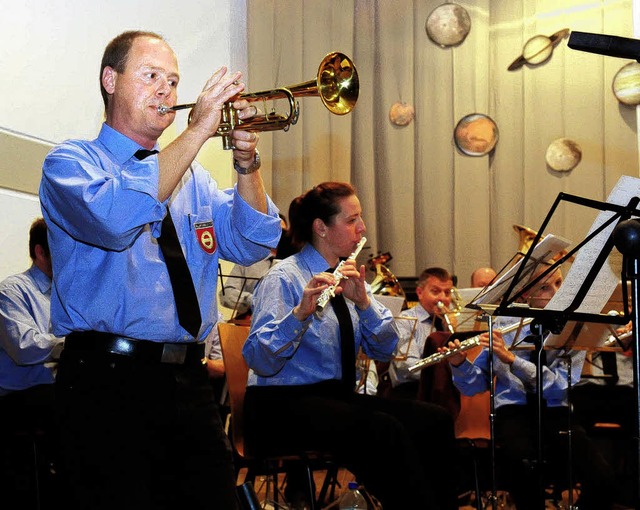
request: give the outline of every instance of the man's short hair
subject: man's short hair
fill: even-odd
[[[108,94],[102,84],[102,75],[105,68],[110,67],[120,74],[124,72],[131,47],[136,38],[141,37],[149,37],[164,40],[162,36],[154,32],[135,30],[137,31],[126,31],[117,36],[109,42],[104,51],[100,69],[100,73],[99,78],[101,93],[104,103],[106,109],[108,102]]]
[[[47,227],[44,219],[41,216],[32,222],[29,232],[29,253],[32,260],[36,259],[35,249],[36,245],[41,245],[46,256],[50,256],[47,232]]]
[[[446,269],[439,267],[431,267],[424,270],[420,275],[418,279],[418,286],[421,287],[425,284],[426,280],[431,277],[434,277],[442,281],[453,281],[453,277]]]

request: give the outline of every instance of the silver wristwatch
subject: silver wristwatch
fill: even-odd
[[[235,171],[239,174],[244,175],[250,174],[256,171],[260,168],[261,164],[261,160],[260,158],[259,151],[256,149],[253,163],[250,167],[246,168],[241,167],[235,159],[233,160],[234,166]]]

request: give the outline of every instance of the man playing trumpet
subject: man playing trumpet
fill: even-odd
[[[237,509],[231,449],[221,423],[204,361],[204,340],[217,325],[216,288],[218,257],[246,265],[267,257],[282,233],[276,208],[265,192],[259,170],[256,133],[232,131],[234,166],[239,175],[236,189],[224,191],[194,159],[205,142],[217,132],[223,106],[244,90],[240,73],[221,68],[208,79],[192,111],[191,124],[159,153],[158,139],[174,120],[175,113],[160,114],[159,105],[175,105],[179,75],[176,55],[162,37],[151,32],[123,32],[106,46],[100,72],[100,82],[107,118],[96,140],[69,140],[54,148],[45,159],[39,196],[48,228],[54,278],[51,300],[51,319],[55,336],[67,336],[56,379],[57,402],[60,408],[64,475],[68,478],[67,509],[133,509],[204,508]],[[233,102],[240,118],[250,118],[256,111],[245,99]]]

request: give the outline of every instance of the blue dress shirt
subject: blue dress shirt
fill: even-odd
[[[496,409],[504,405],[523,405],[527,403],[527,392],[536,392],[536,364],[529,360],[531,350],[514,350],[516,360],[510,365],[499,360],[497,356],[494,356],[495,394],[495,405]],[[549,407],[567,406],[568,372],[568,364],[561,356],[565,351],[555,350],[546,350],[547,362],[543,367],[543,397]],[[488,349],[484,348],[472,364],[467,358],[459,367],[451,366],[454,384],[463,395],[470,396],[489,390],[489,360]],[[572,373],[572,386],[579,381],[585,357],[585,351],[570,350]],[[494,326],[498,329],[513,323],[514,319],[506,317],[497,319]],[[513,331],[503,335],[505,345],[509,347],[513,345],[517,331]],[[519,342],[530,333],[529,326],[524,326],[517,340]]]
[[[42,384],[50,384],[54,382],[56,361],[62,346],[64,338],[57,338],[51,333],[50,310],[51,279],[35,266],[31,266],[26,272],[8,277],[0,285],[0,396],[19,390]]]
[[[400,338],[396,351],[396,357],[402,357],[407,359],[397,359],[391,362],[389,369],[389,375],[393,388],[403,383],[415,381],[420,381],[421,375],[421,371],[410,372],[409,368],[422,359],[425,345],[428,337],[435,329],[432,319],[428,312],[419,303],[413,307],[402,312],[396,321],[400,334]]]
[[[251,264],[268,256],[271,247],[275,247],[282,232],[276,206],[268,198],[268,214],[263,214],[250,207],[235,190],[220,190],[207,171],[194,161],[166,202],[158,201],[158,156],[151,156],[139,162],[133,155],[141,146],[104,123],[97,139],[93,141],[70,140],[55,147],[45,159],[40,190],[42,210],[49,229],[49,240],[53,262],[54,284],[51,300],[51,313],[54,332],[61,336],[73,331],[94,330],[154,341],[193,341],[192,337],[180,326],[168,272],[157,241],[161,231],[161,223],[169,207],[194,282],[202,317],[202,324],[198,337],[203,340],[211,331],[217,321],[216,278],[219,257],[245,265]],[[199,239],[199,234],[208,229],[209,233]]]
[[[300,385],[341,379],[341,352],[338,320],[331,305],[327,305],[320,315],[313,314],[302,323],[291,313],[301,300],[304,287],[313,276],[327,269],[328,263],[312,245],[306,244],[300,252],[285,259],[273,267],[257,285],[253,300],[253,316],[250,334],[243,348],[243,354],[250,368],[248,385]],[[356,353],[361,346],[367,357],[378,360],[390,360],[398,341],[398,332],[390,311],[372,297],[369,287],[371,305],[364,311],[359,310],[350,300],[346,300],[354,327]]]

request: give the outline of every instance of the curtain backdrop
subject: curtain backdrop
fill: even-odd
[[[556,45],[550,59],[539,65],[526,65],[514,72],[506,69],[521,53],[525,41],[537,34],[549,36],[564,28],[633,38],[632,1],[472,0],[459,3],[471,16],[471,31],[462,44],[442,49],[426,36],[425,21],[440,0],[248,0],[248,90],[257,91],[314,79],[323,55],[338,50],[352,57],[359,73],[360,95],[354,112],[345,116],[331,115],[317,98],[301,98],[300,121],[287,132],[262,133],[260,144],[265,181],[278,206],[286,213],[293,198],[314,185],[327,180],[349,181],[357,187],[368,231],[369,253],[390,252],[394,259],[388,265],[396,276],[413,276],[432,264],[445,267],[459,277],[458,287],[468,286],[471,271],[478,266],[502,267],[517,250],[519,238],[512,226],[517,223],[537,230],[560,191],[602,201],[622,174],[638,176],[638,157],[635,108],[619,104],[610,88],[615,73],[629,61],[568,49],[566,37]],[[499,126],[499,141],[494,151],[485,157],[470,157],[458,152],[453,142],[453,130],[460,118],[475,111],[489,115]],[[595,218],[595,211],[565,205],[559,209],[547,231],[580,242]],[[582,149],[582,162],[572,171],[559,173],[548,168],[544,157],[549,143],[562,136],[576,141]],[[416,119],[406,127],[397,127],[389,121],[389,108],[397,101],[414,105]]]

